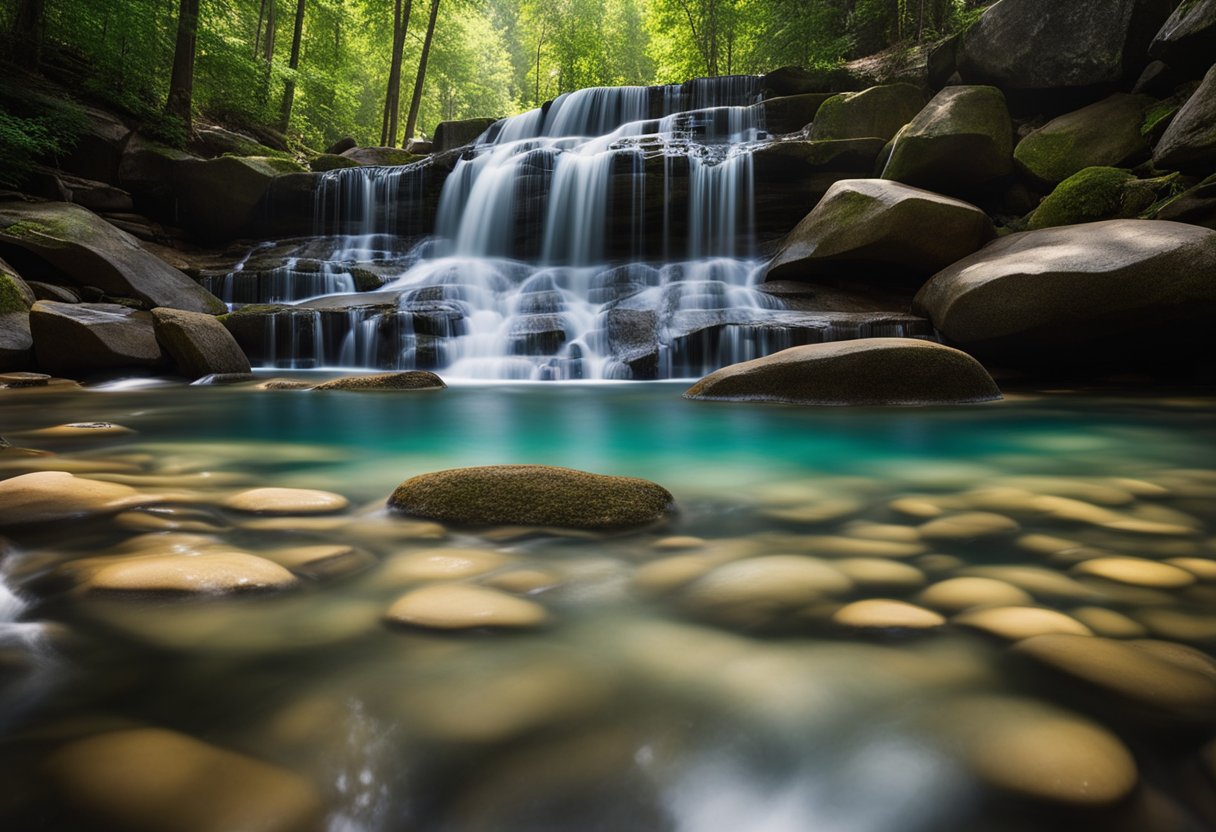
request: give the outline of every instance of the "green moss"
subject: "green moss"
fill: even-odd
[[[274,156],[246,156],[228,153],[223,156],[227,158],[236,158],[259,167],[272,171],[277,174],[304,172],[308,170],[293,159]]]
[[[12,277],[0,272],[0,314],[29,311],[30,305],[26,297]]]
[[[438,375],[430,372],[417,370],[397,373],[387,373],[345,377],[332,380],[315,386],[313,390],[324,391],[385,391],[439,389],[447,386]]]
[[[383,277],[372,271],[358,267],[350,268],[350,273],[355,282],[356,290],[360,292],[368,292],[380,289],[386,281]]]
[[[1072,162],[1072,156],[1075,150],[1075,137],[1070,131],[1056,133],[1038,133],[1027,137],[1017,144],[1014,153],[1015,160],[1033,176],[1047,182],[1058,181],[1066,176]]]
[[[310,161],[309,166],[313,172],[324,172],[332,170],[356,167],[360,166],[357,162],[347,157],[335,154],[321,154]]]
[[[1164,131],[1164,122],[1178,112],[1181,105],[1176,99],[1167,99],[1149,108],[1145,113],[1140,129],[1141,134],[1146,137],[1156,137],[1159,130]]]
[[[1032,214],[1029,221],[1029,229],[1037,229],[1119,218],[1135,217],[1153,203],[1155,181],[1140,180],[1127,170],[1105,167],[1090,167],[1077,173],[1060,183]]]

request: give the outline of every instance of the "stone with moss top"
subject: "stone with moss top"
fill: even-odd
[[[1027,227],[1032,230],[1112,219],[1126,219],[1138,216],[1155,202],[1155,186],[1160,184],[1159,180],[1141,180],[1129,171],[1111,167],[1089,167],[1071,176],[1058,185],[1031,215]]]
[[[661,520],[675,510],[674,497],[660,485],[643,479],[602,475],[570,469],[539,465],[504,465],[446,470],[420,475],[401,484],[387,501],[388,508],[406,515],[462,526],[485,526],[518,525],[593,530],[610,530],[642,526]]]
[[[861,92],[839,94],[825,101],[817,112],[809,132],[810,140],[837,140],[861,138],[879,138],[885,141],[890,140],[898,130],[914,118],[925,104],[925,99],[919,89],[909,84],[894,84],[869,88]]]
[[[374,391],[428,390],[445,388],[447,386],[438,375],[428,371],[415,370],[395,373],[367,374],[340,378],[325,382],[312,388],[317,391],[357,391],[361,392]]]
[[[1029,134],[1018,143],[1014,155],[1020,169],[1039,183],[1053,186],[1085,168],[1099,166],[1113,167],[1136,163],[1148,157],[1150,148],[1142,127],[1149,112],[1157,102],[1148,96],[1116,94],[1094,104],[1058,117]]]

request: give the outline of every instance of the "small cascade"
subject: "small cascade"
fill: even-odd
[[[593,88],[566,93],[539,109],[499,121],[463,152],[403,167],[342,169],[323,174],[316,201],[316,240],[269,268],[258,265],[268,252],[256,249],[232,272],[208,284],[229,304],[292,304],[264,314],[261,343],[241,342],[262,366],[284,368],[341,367],[436,369],[453,378],[528,379],[662,378],[694,375],[800,342],[831,337],[827,325],[785,312],[779,299],[752,289],[760,265],[755,232],[753,151],[768,140],[756,76],[729,76],[660,87]],[[438,188],[435,169],[443,164],[449,171]]]

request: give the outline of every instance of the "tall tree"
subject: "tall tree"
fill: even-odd
[[[428,60],[440,4],[440,0],[432,0],[431,5],[427,31],[424,40],[419,62],[419,66],[406,124],[404,141],[407,143],[414,135],[422,94]]]
[[[412,0],[395,0],[393,38],[389,77],[387,84],[385,103],[381,134],[381,146],[395,146],[398,125],[400,97],[400,82],[405,40],[412,8]]]
[[[182,120],[188,132],[192,127],[192,114],[195,58],[197,41],[199,10],[199,0],[180,0],[175,48],[166,111]]]
[[[27,67],[36,68],[40,65],[42,48],[45,31],[45,0],[20,0],[13,26],[12,39],[14,56]]]
[[[296,75],[299,66],[306,6],[306,0],[298,0],[296,11],[292,44],[289,60],[289,72],[285,82],[283,99],[280,114],[279,126],[281,131],[286,132],[289,126],[296,86]]]

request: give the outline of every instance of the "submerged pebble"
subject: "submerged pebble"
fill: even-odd
[[[1093,635],[1089,628],[1067,615],[1050,609],[1034,607],[1011,606],[1007,607],[990,607],[965,611],[952,618],[952,623],[981,631],[993,636],[1011,641],[1019,641],[1033,636],[1054,633],[1068,633],[1078,635]]]
[[[127,508],[160,502],[161,497],[143,494],[128,486],[87,479],[59,471],[48,471],[21,475],[0,482],[0,527],[33,524],[115,513]]]
[[[930,610],[897,600],[885,599],[866,599],[846,605],[833,614],[832,621],[839,626],[857,629],[932,629],[943,625],[947,622],[944,617]]]
[[[549,618],[545,608],[533,602],[515,597],[491,588],[461,584],[444,583],[426,586],[407,593],[396,600],[385,614],[388,622],[418,627],[445,630],[484,628],[530,628],[543,624]]]
[[[222,502],[224,507],[235,511],[262,514],[282,514],[293,515],[328,514],[342,511],[349,507],[349,500],[344,496],[330,492],[310,489],[282,488],[268,488],[249,489],[229,497]]]
[[[949,613],[960,612],[969,608],[983,606],[1004,606],[1027,605],[1033,603],[1033,598],[1023,590],[1008,583],[991,578],[975,577],[956,577],[932,584],[916,597],[919,602],[934,609]]]
[[[83,586],[92,591],[159,592],[202,594],[217,594],[286,588],[295,584],[297,580],[287,569],[267,559],[240,552],[210,552],[201,554],[155,555],[122,558],[89,570]]]
[[[1019,529],[1019,524],[1009,517],[989,512],[969,512],[949,515],[931,520],[921,525],[918,530],[921,537],[931,541],[966,541],[1012,534]]]
[[[394,556],[385,562],[377,574],[377,581],[382,584],[397,585],[423,581],[452,580],[480,575],[502,567],[512,560],[506,555],[490,550],[462,548],[422,550]]]
[[[1196,582],[1196,576],[1185,569],[1165,563],[1132,557],[1101,557],[1082,562],[1073,568],[1074,574],[1091,576],[1135,586],[1166,589],[1174,589],[1188,586]]]

